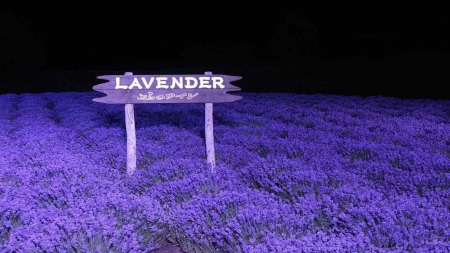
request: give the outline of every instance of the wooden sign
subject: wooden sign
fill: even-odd
[[[134,113],[134,103],[205,103],[205,135],[207,162],[211,164],[212,171],[214,171],[215,163],[214,134],[213,136],[213,103],[226,102],[232,102],[243,98],[235,95],[227,94],[228,91],[239,91],[240,88],[229,84],[233,81],[240,80],[242,77],[237,76],[213,75],[212,72],[205,72],[205,75],[135,75],[131,72],[125,72],[125,75],[111,75],[99,76],[96,78],[108,80],[108,82],[100,84],[94,86],[93,89],[107,94],[107,96],[93,99],[92,101],[110,104],[125,104],[125,114],[127,137],[127,174],[132,175],[136,168],[136,135]]]
[[[213,103],[232,102],[241,99],[241,96],[226,94],[230,91],[238,91],[242,89],[231,84],[231,82],[242,79],[238,76],[216,75],[103,75],[96,78],[108,80],[108,82],[96,85],[92,88],[107,95],[99,98],[94,98],[93,101],[110,104],[125,104],[148,103]]]

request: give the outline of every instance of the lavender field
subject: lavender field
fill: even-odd
[[[214,104],[214,125],[216,160],[217,165],[213,173],[206,162],[204,134],[204,104],[135,104],[137,148],[137,169],[131,177],[126,174],[126,136],[124,106],[96,103],[91,100],[102,95],[96,92],[1,94],[0,102],[0,253],[45,252],[150,252],[168,242],[179,244],[185,252],[305,252],[450,252],[450,100],[402,99],[383,97],[269,93],[240,93],[243,99],[230,103]]]

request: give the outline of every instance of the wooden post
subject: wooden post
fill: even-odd
[[[213,121],[213,103],[205,103],[205,137],[206,147],[207,161],[211,166],[211,170],[214,171],[215,167],[215,155],[214,142]],[[205,75],[212,75],[212,72],[205,72]]]
[[[134,108],[134,104],[128,103],[126,104],[125,105],[125,119],[126,123],[127,143],[127,171],[128,175],[132,175],[134,172],[136,168],[136,136],[135,127]],[[126,72],[125,75],[133,75],[133,73],[131,72]]]

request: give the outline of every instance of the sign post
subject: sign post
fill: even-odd
[[[92,99],[96,102],[111,104],[125,104],[125,113],[127,137],[127,174],[132,175],[136,168],[136,138],[134,112],[134,104],[141,103],[205,103],[205,137],[207,161],[211,166],[211,168],[214,172],[215,162],[214,137],[213,130],[213,103],[232,102],[241,99],[241,96],[231,95],[226,92],[242,90],[230,83],[239,80],[243,77],[238,76],[216,75],[206,71],[204,75],[133,75],[132,72],[126,72],[125,75],[105,75],[96,78],[109,81],[93,86],[93,89],[106,94],[106,96]]]
[[[215,167],[215,152],[214,143],[213,122],[213,103],[205,103],[205,139],[206,149],[207,161],[211,166],[211,170],[214,171]],[[205,72],[205,75],[212,75],[212,72]]]
[[[134,104],[130,103],[126,103],[128,104],[125,104],[125,120],[126,124],[127,142],[127,172],[130,176],[131,175],[133,174],[136,168],[136,136],[135,127],[134,108]],[[132,72],[126,72],[125,75],[132,75]]]

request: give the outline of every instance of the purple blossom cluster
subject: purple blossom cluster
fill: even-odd
[[[126,136],[124,106],[96,103],[91,100],[99,95],[95,92],[0,94],[0,204],[0,252],[149,252],[169,241],[177,243],[187,252],[450,252],[450,101],[380,97],[268,93],[242,93],[243,99],[230,103],[214,104],[214,127],[216,167],[212,172],[206,161],[204,134],[204,104],[135,104],[137,148],[137,169],[131,177],[126,174]]]

